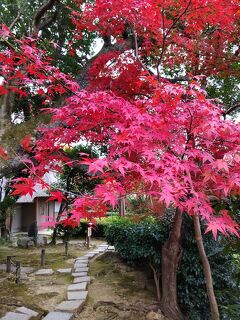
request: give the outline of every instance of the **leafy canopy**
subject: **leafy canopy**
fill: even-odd
[[[96,33],[104,39],[105,49],[92,62],[89,71],[88,87],[84,90],[72,77],[61,72],[34,38],[24,38],[17,41],[13,33],[3,24],[0,35],[9,48],[0,53],[0,58],[4,80],[0,88],[2,96],[12,89],[21,96],[38,95],[42,97],[45,110],[52,115],[51,125],[40,128],[37,141],[32,145],[30,139],[25,141],[24,147],[34,151],[33,162],[29,166],[29,183],[22,184],[20,179],[14,186],[16,194],[33,192],[35,182],[41,182],[41,175],[50,170],[62,171],[63,164],[71,166],[71,158],[63,152],[63,147],[83,140],[99,148],[105,148],[107,156],[97,159],[92,159],[87,156],[78,160],[78,165],[88,165],[88,172],[97,179],[102,179],[103,184],[95,186],[95,193],[76,198],[68,221],[79,221],[81,217],[102,215],[109,205],[116,206],[119,199],[127,194],[146,194],[163,202],[168,206],[172,204],[191,215],[200,215],[207,223],[207,231],[212,231],[215,237],[219,231],[225,234],[238,232],[239,227],[225,210],[215,213],[209,200],[212,196],[221,199],[233,194],[239,194],[240,187],[239,164],[240,160],[239,139],[239,124],[223,118],[223,111],[216,100],[210,100],[202,86],[206,85],[205,77],[225,75],[236,76],[238,59],[237,40],[240,10],[238,1],[223,1],[209,0],[204,2],[197,0],[165,1],[159,0],[137,1],[129,0],[124,2],[99,0],[95,1],[75,1],[79,8],[72,11],[72,20],[76,29],[74,35],[76,41],[84,38],[85,32]],[[66,94],[71,95],[65,101],[65,106],[54,108],[53,96]],[[185,86],[172,77],[167,79],[168,70],[172,70],[169,74],[184,75]],[[9,80],[14,82],[11,86],[7,85]],[[0,153],[6,158],[4,149]]]

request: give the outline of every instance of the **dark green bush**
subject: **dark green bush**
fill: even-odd
[[[106,225],[105,234],[108,242],[115,247],[120,256],[128,262],[137,266],[147,265],[150,262],[160,269],[161,263],[161,247],[168,238],[170,224],[167,220],[160,222],[150,219],[136,223],[132,222],[125,218]],[[182,243],[183,251],[180,265],[178,273],[178,296],[181,307],[191,320],[206,320],[210,319],[210,313],[203,272],[196,244],[194,239],[192,222],[190,218],[184,217]],[[224,247],[221,243],[214,240],[210,234],[206,234],[204,238],[205,245],[212,269],[214,285],[222,315],[222,319],[229,319],[236,320],[240,318],[239,310],[237,307],[237,292],[239,295],[239,289],[234,278],[234,266],[230,255],[224,254]]]

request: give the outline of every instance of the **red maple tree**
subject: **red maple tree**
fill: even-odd
[[[35,38],[26,38],[16,42],[14,36],[6,26],[2,27],[0,34],[9,47],[0,54],[0,58],[4,80],[0,88],[0,94],[5,94],[12,89],[20,95],[39,94],[44,98],[45,112],[52,114],[52,125],[38,129],[41,136],[31,148],[30,136],[21,142],[26,151],[32,150],[38,165],[30,165],[31,176],[28,190],[26,181],[19,180],[14,186],[14,194],[25,194],[33,190],[33,181],[41,182],[41,177],[49,170],[61,171],[63,166],[72,164],[63,147],[84,140],[98,148],[104,146],[107,150],[104,158],[92,159],[82,156],[78,163],[88,165],[92,178],[102,179],[103,183],[95,188],[94,194],[77,197],[73,203],[71,213],[65,223],[71,225],[82,217],[93,217],[98,214],[103,215],[109,205],[115,206],[120,198],[130,194],[145,194],[176,208],[175,220],[169,239],[163,247],[162,270],[162,304],[164,313],[172,319],[184,318],[177,304],[176,285],[176,274],[179,258],[182,212],[186,212],[193,217],[198,245],[203,261],[207,264],[202,245],[199,223],[199,217],[207,223],[206,232],[211,231],[216,239],[218,233],[239,235],[239,227],[226,210],[215,213],[211,205],[211,197],[221,199],[240,192],[240,182],[239,165],[240,161],[239,124],[223,117],[224,111],[218,101],[210,100],[202,87],[206,82],[205,77],[211,75],[234,75],[238,71],[231,66],[238,61],[238,40],[240,8],[237,0],[225,1],[210,0],[206,1],[192,0],[167,1],[163,0],[138,1],[134,0],[118,1],[97,0],[93,2],[78,1],[80,10],[72,12],[76,39],[84,37],[84,31],[95,32],[104,39],[105,51],[93,59],[88,69],[88,86],[84,89],[77,83],[54,67],[44,51],[39,49]],[[212,319],[220,319],[209,276],[209,266],[204,265],[211,305]],[[54,108],[51,104],[52,98],[56,93],[60,95],[66,93],[70,94],[63,107]],[[166,74],[175,72],[178,76],[167,78]],[[61,193],[52,193],[53,197],[62,198]],[[0,155],[6,159],[6,153],[2,148]],[[180,78],[185,84],[176,83]]]

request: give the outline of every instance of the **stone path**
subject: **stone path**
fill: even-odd
[[[60,273],[71,273],[73,279],[73,283],[67,287],[67,298],[68,299],[55,306],[55,311],[49,313],[41,320],[70,320],[74,317],[74,313],[82,307],[86,301],[88,293],[87,288],[90,281],[90,277],[88,275],[89,267],[88,267],[90,259],[106,251],[113,251],[114,247],[109,246],[106,244],[101,244],[94,250],[87,253],[83,256],[75,259],[74,265],[73,269],[69,268],[56,270]],[[0,320],[29,320],[39,315],[33,310],[24,307],[20,307],[15,310],[15,312],[8,312],[4,317],[0,318]],[[40,269],[34,275],[50,275],[55,272],[51,269]]]
[[[89,252],[83,256],[75,259],[74,267],[72,272],[73,280],[73,284],[69,285],[67,289],[67,299],[56,306],[54,312],[51,312],[45,317],[41,320],[69,320],[73,317],[75,312],[85,304],[88,294],[87,287],[90,281],[90,277],[88,275],[89,267],[88,269],[89,260],[97,255],[106,251],[109,247],[106,243],[98,246],[95,250]],[[113,250],[112,246],[109,250]]]

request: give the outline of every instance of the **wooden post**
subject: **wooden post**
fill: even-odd
[[[20,282],[21,270],[21,265],[19,261],[16,261],[16,283],[18,284]]]
[[[65,256],[68,256],[68,246],[69,242],[67,241],[65,241]]]
[[[92,228],[90,223],[89,226],[87,229],[87,238],[86,242],[88,250],[90,247],[90,243],[92,232]]]
[[[7,273],[11,273],[11,256],[7,256],[6,271]]]
[[[45,249],[42,249],[41,252],[41,267],[44,267],[45,265]]]
[[[88,250],[90,247],[90,238],[87,234],[86,240],[86,244]]]

